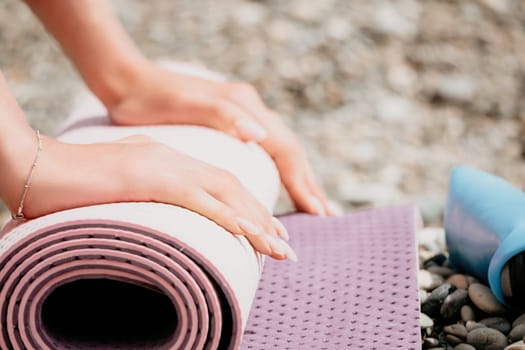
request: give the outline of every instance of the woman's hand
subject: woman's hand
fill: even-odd
[[[325,195],[317,183],[301,145],[295,136],[284,124],[278,116],[265,106],[255,89],[248,84],[224,81],[210,80],[169,71],[154,65],[145,64],[138,72],[117,98],[100,98],[105,102],[114,123],[122,125],[167,124],[191,124],[204,126],[220,130],[244,141],[254,141],[259,143],[275,161],[284,185],[297,208],[308,213],[320,215],[335,214],[335,210],[328,205]]]
[[[24,205],[24,215],[29,219],[65,209],[103,203],[148,201],[167,203],[183,207],[198,213],[212,220],[233,234],[245,236],[257,251],[277,259],[297,259],[295,253],[282,238],[287,239],[287,233],[283,226],[244,188],[235,176],[224,170],[212,166],[183,154],[143,136],[133,136],[116,142],[85,145],[64,144],[48,138],[44,138],[44,146]],[[20,170],[16,171],[13,178],[18,179],[10,187],[14,192],[6,194],[6,201],[12,211],[16,211],[27,172],[26,166],[20,166]],[[34,155],[34,148],[32,144],[18,159],[16,164],[30,164]]]

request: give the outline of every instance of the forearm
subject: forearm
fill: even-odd
[[[138,50],[117,19],[113,14],[108,4],[103,0],[26,0],[27,4],[39,18],[47,29],[56,39],[77,68],[87,85],[102,101],[106,106],[110,106],[119,99],[147,61]]]
[[[28,170],[31,162],[30,158],[34,156],[34,152],[36,148],[35,134],[27,122],[15,99],[9,91],[6,82],[0,72],[0,199],[6,203],[12,210],[18,199],[16,198],[21,193],[25,174]]]

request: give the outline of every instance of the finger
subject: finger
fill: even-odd
[[[288,232],[284,225],[280,222],[277,218],[273,217],[272,220],[274,223],[276,230],[281,238],[287,241],[289,241],[290,237]]]
[[[227,100],[221,100],[214,105],[216,117],[211,119],[212,127],[219,129],[232,135],[240,139],[245,142],[253,141],[256,142],[261,142],[268,137],[267,131],[256,121],[250,113],[237,105]]]
[[[262,230],[255,224],[239,215],[236,211],[229,206],[215,198],[205,191],[200,190],[191,197],[191,210],[192,210],[208,218],[224,228],[233,234],[245,236],[255,249],[259,252],[266,255],[273,255],[273,250],[271,245],[267,240]]]

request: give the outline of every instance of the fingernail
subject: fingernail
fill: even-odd
[[[243,138],[254,141],[259,142],[263,141],[267,136],[266,130],[257,123],[251,120],[247,119],[238,119],[235,124],[237,129]]]
[[[282,239],[267,235],[267,241],[268,241],[272,248],[273,252],[279,255],[285,255],[287,259],[291,260],[292,261],[297,263],[298,259],[297,255],[293,249],[284,241]]]
[[[290,260],[294,262],[298,262],[298,257],[294,250],[289,246],[288,247],[287,258]]]
[[[327,205],[331,213],[336,216],[342,216],[344,213],[343,208],[336,202],[329,200]]]
[[[252,235],[261,235],[262,231],[260,227],[247,220],[243,218],[237,218],[237,222],[242,230],[246,233]]]
[[[267,235],[266,235],[266,239],[270,245],[272,249],[273,252],[279,255],[286,255],[287,251],[286,247],[283,243],[285,242],[273,236]]]
[[[290,239],[289,234],[286,228],[285,227],[277,218],[273,217],[272,220],[277,228],[277,233],[278,231],[279,236],[287,241]]]
[[[322,216],[326,216],[326,213],[321,203],[317,197],[311,196],[310,199],[310,205],[314,210],[317,215]]]

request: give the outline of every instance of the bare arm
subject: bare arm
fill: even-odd
[[[63,49],[75,64],[86,83],[105,105],[114,123],[125,125],[163,124],[187,124],[200,125],[220,130],[244,141],[257,141],[273,159],[278,169],[283,183],[298,209],[312,214],[323,215],[336,213],[328,204],[325,195],[315,178],[301,144],[276,114],[266,106],[255,89],[248,84],[228,81],[212,81],[166,71],[151,63],[141,55],[104,0],[26,0],[28,5],[60,43]]]
[[[16,202],[21,194],[23,185],[23,174],[29,169],[31,161],[32,154],[36,148],[36,139],[33,131],[28,124],[23,114],[9,90],[3,76],[0,71],[0,180],[0,197],[8,206],[13,211],[15,211]]]
[[[110,8],[105,0],[76,0],[72,1],[56,0],[25,0],[27,4],[48,30],[56,39],[77,68],[87,85],[101,100],[107,106],[113,105],[122,96],[132,80],[136,78],[139,69],[147,65],[147,61],[135,46],[116,17],[112,13]]]

